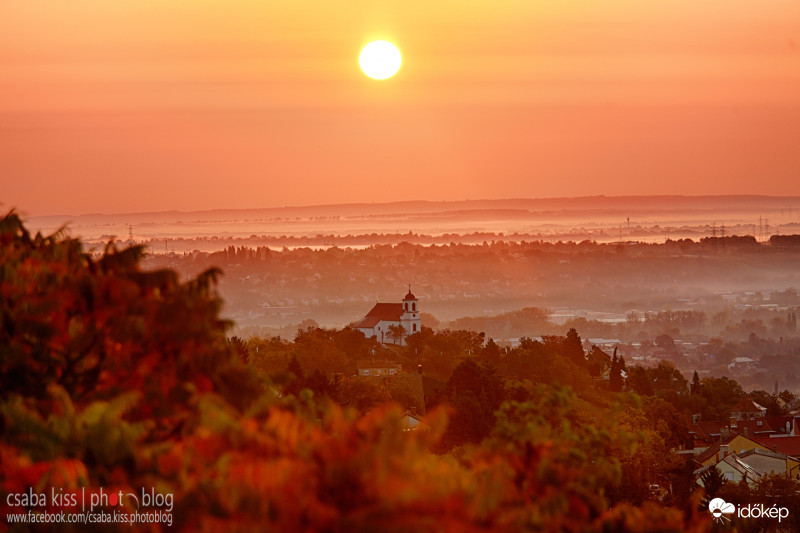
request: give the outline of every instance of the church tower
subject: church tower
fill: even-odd
[[[417,299],[411,291],[410,284],[409,286],[409,290],[402,303],[403,308],[403,312],[400,318],[400,322],[408,336],[415,334],[421,330],[421,322]]]

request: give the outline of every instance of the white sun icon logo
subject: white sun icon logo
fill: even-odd
[[[709,510],[712,514],[715,521],[721,522],[725,520],[731,520],[724,516],[726,514],[731,514],[735,512],[735,506],[731,503],[727,503],[721,498],[714,498],[709,503]]]

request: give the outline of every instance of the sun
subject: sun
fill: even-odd
[[[366,75],[374,79],[386,79],[392,76],[399,70],[402,60],[401,55],[397,47],[393,44],[387,41],[379,40],[367,44],[362,50],[359,57],[359,65]]]

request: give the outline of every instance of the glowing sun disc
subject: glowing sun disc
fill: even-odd
[[[402,61],[400,53],[396,46],[389,42],[380,40],[367,44],[362,50],[359,57],[359,65],[366,75],[374,79],[386,79],[392,76],[399,70]]]

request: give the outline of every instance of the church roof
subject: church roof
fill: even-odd
[[[405,297],[404,297],[403,301],[416,300],[418,300],[417,299],[413,293],[409,290],[409,291]]]
[[[381,319],[377,317],[365,317],[360,320],[353,325],[354,328],[372,328],[379,323]]]
[[[354,325],[355,328],[370,328],[375,326],[381,321],[399,321],[403,312],[403,303],[376,303],[374,307],[368,312],[366,316]]]

